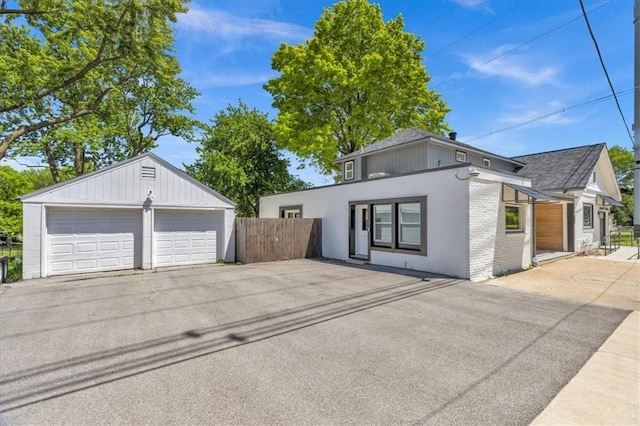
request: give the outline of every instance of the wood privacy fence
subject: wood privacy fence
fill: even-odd
[[[287,219],[265,218],[236,218],[236,261],[244,264],[251,263],[302,258],[322,257],[322,219]]]

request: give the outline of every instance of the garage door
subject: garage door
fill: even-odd
[[[141,267],[141,210],[83,209],[50,209],[47,214],[47,227],[48,231],[47,246],[47,259],[49,275],[85,272],[91,272],[124,269],[130,269]]]
[[[155,215],[154,238],[154,266],[184,265],[211,262],[216,262],[217,242],[218,231],[222,232],[223,218],[219,212],[202,212],[166,211],[156,210]]]

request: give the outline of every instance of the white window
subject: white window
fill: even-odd
[[[491,160],[488,158],[483,158],[482,161],[483,166],[487,168],[490,168],[491,166]]]
[[[374,227],[374,243],[385,246],[386,245],[390,246],[392,241],[392,205],[390,204],[373,205]]]
[[[288,206],[280,207],[280,218],[289,218],[287,219],[296,218],[301,218],[302,216],[302,208],[301,204],[296,206]]]
[[[419,246],[421,242],[420,234],[421,234],[421,204],[417,202],[415,203],[398,203],[398,244],[401,248],[404,245]]]
[[[353,180],[354,178],[354,161],[346,161],[344,165],[344,179],[347,180]]]
[[[522,211],[521,206],[515,205],[505,205],[505,227],[506,231],[511,232],[522,231]]]
[[[593,205],[591,204],[583,204],[583,226],[586,230],[587,229],[593,228]]]
[[[462,151],[456,151],[456,161],[459,162],[466,162],[467,160],[467,156],[466,152]]]

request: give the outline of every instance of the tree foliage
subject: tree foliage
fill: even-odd
[[[34,184],[26,175],[19,172],[8,166],[0,166],[0,233],[18,234],[22,232],[22,204],[18,198],[34,190]]]
[[[444,119],[449,110],[438,94],[426,87],[430,78],[422,61],[422,53],[425,46],[418,36],[404,31],[404,22],[401,15],[384,23],[380,6],[364,0],[346,0],[326,9],[316,24],[314,36],[303,45],[282,44],[272,57],[272,68],[282,74],[278,77],[270,80],[265,88],[274,98],[273,106],[278,109],[276,131],[279,144],[301,157],[308,158],[326,174],[335,171],[332,164],[339,154],[346,155],[382,138],[389,136],[399,129],[415,126],[439,133],[448,129]]]
[[[201,157],[192,165],[186,166],[187,172],[210,187],[226,195],[237,203],[236,214],[243,217],[259,216],[259,197],[281,191],[286,191],[304,188],[306,184],[288,172],[288,161],[278,152],[273,136],[273,126],[266,115],[255,109],[250,109],[241,100],[237,106],[230,105],[216,114],[201,139],[197,151]]]
[[[622,196],[621,202],[624,206],[612,208],[619,226],[628,226],[633,225],[633,206],[634,202],[633,189],[633,176],[634,156],[632,151],[617,145],[607,149]]]
[[[16,0],[17,8],[9,9],[3,1],[0,7],[0,53],[0,133],[0,159],[15,149],[15,144],[25,141],[16,152],[38,152],[51,163],[48,154],[63,155],[73,159],[77,169],[88,152],[108,152],[102,145],[105,123],[116,117],[120,132],[123,124],[134,131],[145,119],[144,110],[145,100],[165,102],[158,93],[150,94],[145,81],[160,85],[174,82],[180,68],[171,51],[174,39],[171,22],[175,22],[177,14],[186,11],[184,0]],[[119,151],[126,155],[146,149],[154,142],[148,138],[133,138],[125,133],[115,133],[119,136],[109,140],[118,147],[124,139],[131,145]],[[195,92],[184,82],[178,82],[187,92],[186,99],[191,100]],[[188,108],[182,101],[167,109]],[[33,142],[43,138],[45,143],[35,147]],[[136,113],[131,115],[131,103],[136,104]]]

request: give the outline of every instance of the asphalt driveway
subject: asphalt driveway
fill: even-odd
[[[335,423],[379,424],[402,423],[435,424],[528,424],[566,384],[627,315],[629,311],[562,300],[453,279],[308,260],[240,266],[209,266],[168,271],[45,279],[3,287],[0,302],[0,423],[15,424],[169,424],[322,424]]]

